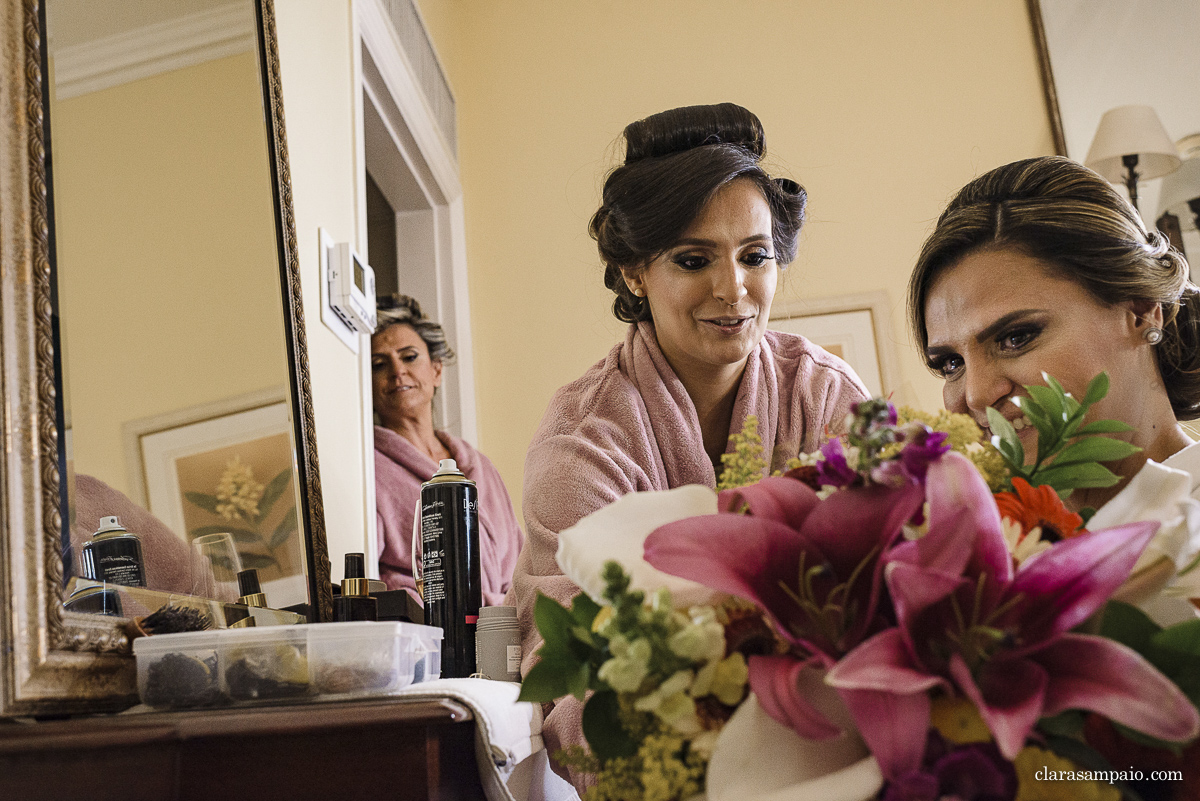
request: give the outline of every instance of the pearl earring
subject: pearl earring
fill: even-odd
[[[631,289],[632,293],[637,297],[642,297],[644,293],[643,294],[643,290],[639,289]]]
[[[1150,326],[1143,334],[1145,340],[1151,345],[1156,345],[1162,341],[1164,334],[1161,328]]]

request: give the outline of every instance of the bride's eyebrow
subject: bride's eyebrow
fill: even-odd
[[[1044,310],[1036,309],[1021,309],[1009,313],[1001,317],[975,335],[975,341],[980,344],[991,339],[1014,322],[1029,316],[1040,313]]]
[[[991,339],[1013,323],[1024,318],[1041,313],[1042,309],[1022,309],[1005,314],[976,334],[974,338],[976,342],[981,344]],[[932,346],[925,349],[925,358],[928,363],[937,358],[955,353],[954,348],[947,346]]]

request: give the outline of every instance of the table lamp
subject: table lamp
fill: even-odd
[[[1177,169],[1181,163],[1178,151],[1152,107],[1144,105],[1127,105],[1111,109],[1103,115],[1084,162],[1088,166],[1112,183],[1123,182],[1128,189],[1131,201],[1136,209],[1138,205],[1137,186],[1139,179],[1150,179],[1165,175]]]

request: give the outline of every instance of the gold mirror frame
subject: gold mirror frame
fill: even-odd
[[[1067,151],[1062,120],[1041,9],[1040,0],[1026,0],[1036,51],[1046,107],[1056,154],[1066,157]]]
[[[29,716],[113,710],[135,703],[135,667],[122,619],[63,611],[62,531],[51,294],[50,235],[43,117],[44,107],[40,0],[0,0],[0,223],[0,388],[4,402],[0,412],[4,449],[0,464],[0,683],[0,716]],[[306,550],[312,620],[332,619],[332,594],[315,439],[315,429],[283,112],[273,0],[257,0],[260,63],[264,72],[264,91],[289,367],[302,506],[307,533]]]

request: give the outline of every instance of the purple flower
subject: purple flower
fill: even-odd
[[[865,638],[894,624],[888,608],[881,608],[882,556],[924,500],[922,489],[912,483],[901,487],[857,486],[844,489],[823,500],[800,480],[773,476],[751,486],[721,493],[717,507],[733,512],[685,519],[658,528],[645,539],[645,560],[655,568],[757,602],[791,651],[786,655],[750,657],[750,683],[765,711],[778,721],[812,740],[834,736],[840,731],[797,690],[796,678],[805,665],[828,667]]]
[[[1002,756],[993,742],[955,746],[946,742],[936,731],[931,730],[928,736],[924,760],[921,767],[889,783],[882,797],[882,801],[939,801],[946,798],[953,798],[962,801],[1008,801],[1016,792],[1017,780],[1014,766]]]
[[[834,438],[825,443],[820,450],[824,458],[817,462],[818,480],[822,486],[845,487],[851,486],[859,481],[859,477],[855,471],[849,467],[840,439]]]
[[[1132,650],[1110,639],[1069,632],[1100,608],[1125,579],[1158,526],[1156,522],[1127,524],[1062,541],[1016,570],[1003,538],[998,511],[983,480],[964,457],[950,452],[928,466],[929,531],[923,538],[896,545],[886,557],[886,580],[899,624],[864,641],[831,669],[826,682],[838,689],[886,777],[896,779],[919,767],[930,716],[930,689],[937,687],[966,696],[977,708],[1005,759],[1014,759],[1039,718],[1071,709],[1089,710],[1168,742],[1188,740],[1200,732],[1200,714],[1178,687]]]
[[[951,449],[945,432],[933,432],[929,427],[922,425],[908,436],[900,455],[900,461],[906,474],[913,479],[923,482],[929,465]]]

